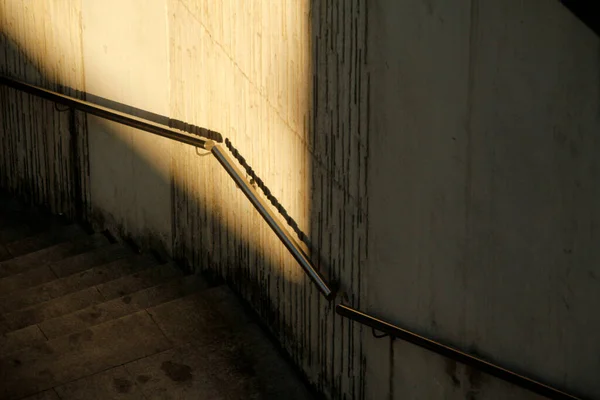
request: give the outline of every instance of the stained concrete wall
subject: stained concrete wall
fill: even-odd
[[[24,198],[47,205],[52,211],[75,215],[77,211],[77,203],[88,204],[89,191],[86,185],[87,165],[85,154],[74,156],[72,143],[77,143],[77,148],[87,149],[86,127],[80,114],[72,115],[51,103],[1,87],[0,140],[0,185]],[[79,28],[80,11],[76,2],[70,4],[61,1],[45,2],[22,2],[2,0],[0,4],[0,69],[1,73],[55,90],[63,90],[65,94],[75,95],[84,87]]]
[[[456,3],[418,0],[396,1],[378,0],[369,3],[368,61],[371,79],[369,186],[369,226],[368,311],[399,325],[433,337],[588,398],[600,398],[600,336],[600,315],[596,309],[600,299],[600,39],[556,1],[471,1]],[[412,399],[534,399],[534,395],[403,342],[365,337],[368,357],[367,398]]]
[[[452,6],[440,1],[359,1],[143,0],[127,1],[0,0],[2,39],[1,73],[101,103],[110,98],[126,111],[174,118],[219,132],[230,138],[311,240],[311,256],[329,280],[341,283],[341,301],[589,397],[598,396],[598,318],[591,306],[599,301],[598,259],[598,146],[600,87],[599,39],[556,2],[466,2]],[[224,277],[251,303],[313,385],[330,398],[491,398],[534,398],[525,392],[402,342],[373,338],[370,332],[335,316],[331,304],[327,304],[212,157],[185,146],[91,117],[58,109],[51,104],[1,87],[0,184],[17,194],[110,229],[147,247],[161,248],[191,267]]]
[[[345,299],[358,308],[364,300],[366,247],[366,186],[368,83],[366,67],[366,9],[363,1],[329,2],[322,0],[259,1],[169,0],[100,1],[90,0],[0,0],[0,13],[4,56],[0,61],[0,71],[18,79],[67,92],[104,105],[109,99],[124,111],[174,118],[219,132],[231,140],[310,239],[311,256],[328,280],[339,282]],[[225,278],[254,307],[313,385],[330,398],[358,398],[364,395],[365,358],[361,346],[361,329],[335,316],[332,305],[325,301],[215,160],[201,151],[93,117],[55,110],[53,105],[2,87],[1,166],[2,186],[22,195],[38,192],[33,201],[54,205],[52,210],[74,215],[78,205],[82,216],[100,229],[107,228],[145,247],[162,248],[184,264]],[[44,174],[58,168],[64,179],[56,183]],[[62,139],[61,146],[46,144],[48,137]]]

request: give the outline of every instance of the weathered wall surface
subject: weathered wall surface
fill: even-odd
[[[87,138],[83,116],[58,109],[51,103],[0,86],[0,182],[1,186],[37,203],[46,204],[53,212],[62,212],[74,217],[80,207],[83,214],[89,201],[89,190],[86,186],[87,156],[76,149],[85,149]],[[68,3],[60,1],[39,2],[34,8],[33,3],[4,0],[0,2],[0,74],[16,77],[55,90],[61,90],[66,94],[77,96],[77,90],[82,90],[84,85],[83,68],[80,52],[79,3],[75,1]]]
[[[37,1],[0,0],[2,74],[103,103],[107,98],[121,103],[124,110],[167,116],[220,132],[229,137],[310,239],[312,257],[328,279],[340,282],[342,296],[349,304],[592,398],[600,395],[597,381],[600,321],[592,306],[600,301],[598,228],[600,196],[598,154],[600,123],[600,54],[598,38],[555,2],[469,2],[451,6],[437,1],[372,1],[351,0],[330,3],[324,0],[279,1],[235,0]],[[54,105],[0,87],[0,185],[62,213],[77,214],[145,245],[162,248],[187,265],[223,276],[253,305],[312,383],[330,398],[486,398],[535,398],[529,394],[403,342],[378,339],[337,317],[212,157],[188,147],[98,119],[55,109]]]
[[[52,88],[56,82],[86,92],[87,99],[105,104],[106,98],[123,104],[119,107],[132,112],[131,107],[181,120],[220,132],[236,146],[310,239],[311,256],[328,279],[338,281],[347,300],[358,308],[365,288],[363,276],[366,253],[366,188],[368,79],[365,67],[366,10],[363,1],[329,2],[322,0],[283,1],[139,0],[129,2],[84,0],[73,2],[4,0],[0,2],[4,45],[10,40],[24,57],[9,54],[1,61],[4,74]],[[76,152],[86,167],[81,191],[85,193],[85,214],[99,227],[107,227],[144,245],[163,248],[188,265],[223,276],[253,305],[312,383],[330,398],[358,398],[364,394],[365,361],[361,344],[361,330],[335,316],[332,307],[320,295],[214,159],[194,149],[89,116],[81,128],[83,138]],[[35,132],[36,141],[55,136],[68,143],[72,139],[68,128],[34,118],[46,114],[56,119],[66,118],[54,113],[51,103],[43,114],[3,100],[2,140],[32,166],[18,167],[20,192],[35,193],[45,186],[58,193],[73,183],[68,176],[58,184],[37,174],[56,165],[62,148],[17,142],[17,137]],[[55,207],[56,212],[71,206],[67,196]],[[68,160],[59,164],[63,175],[72,170]],[[35,197],[38,202],[48,203],[56,195]],[[2,156],[2,164],[17,169],[12,160]],[[3,181],[1,185],[14,189],[17,184]],[[3,96],[22,96],[3,90]],[[40,102],[24,96],[29,103]],[[42,127],[33,131],[34,122]]]
[[[161,115],[168,115],[169,105],[169,70],[166,1],[142,0],[131,2],[83,0],[81,13],[82,53],[86,86],[86,91],[96,96]],[[170,250],[171,245],[171,188],[170,171],[171,141],[95,117],[88,117],[89,141],[90,185],[93,215],[124,234],[143,244]]]
[[[171,116],[175,118],[218,131],[230,138],[311,240],[313,259],[330,280],[337,280],[355,305],[360,301],[362,269],[366,255],[366,83],[364,65],[365,10],[360,2],[347,2],[343,8],[323,1],[274,1],[200,2],[171,0],[169,6]],[[203,157],[185,146],[175,145],[173,153],[174,194],[173,198],[174,234],[173,248],[176,255],[204,268],[209,266],[228,279],[258,309],[294,359],[317,385],[332,398],[358,397],[361,392],[363,363],[358,330],[333,315],[332,307],[324,301],[241,193],[211,157]]]
[[[595,310],[600,301],[600,158],[600,39],[555,1],[463,2],[459,5],[435,1],[380,1],[369,2],[369,59],[372,89],[371,94],[369,185],[369,311],[381,317],[436,338],[590,398],[600,397],[600,384],[597,379],[600,368],[600,314]],[[403,342],[365,338],[368,353],[367,398],[412,399],[530,399],[538,397]]]

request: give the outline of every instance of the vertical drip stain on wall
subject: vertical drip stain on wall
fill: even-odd
[[[0,183],[2,189],[9,190],[34,203],[44,205],[54,212],[60,212],[76,218],[76,209],[82,209],[81,216],[85,213],[89,199],[89,189],[84,178],[87,174],[87,138],[85,134],[85,123],[74,123],[71,111],[56,107],[53,103],[2,87],[0,91],[0,102],[2,106],[0,125]],[[78,2],[65,3],[56,1],[39,4],[34,7],[26,7],[18,2],[3,0],[0,4],[0,24],[3,28],[0,37],[1,54],[0,73],[20,79],[70,95],[76,95],[78,90],[83,90],[83,81],[79,23],[80,8]],[[73,174],[74,166],[81,177],[77,183]]]
[[[359,177],[366,175],[367,140],[365,113],[367,96],[364,62],[365,30],[365,11],[363,2],[352,1],[336,4],[318,0],[289,3],[239,2],[234,5],[174,1],[169,2],[171,47],[171,111],[174,117],[217,130],[232,141],[310,238],[313,260],[329,280],[340,282],[341,289],[354,305],[360,297],[362,269],[366,256],[366,182]],[[195,267],[216,272],[225,278],[254,306],[312,382],[332,398],[357,398],[363,391],[360,330],[335,316],[331,307],[319,294],[268,228],[218,166],[189,152],[176,151],[173,156],[177,183],[173,199],[174,253],[182,259],[199,260]],[[180,190],[200,184],[198,189]]]
[[[311,258],[329,281],[340,283],[341,298],[358,307],[365,293],[364,273],[367,221],[366,170],[368,151],[367,113],[368,81],[366,65],[366,11],[364,1],[303,0],[295,2],[170,0],[146,2],[147,20],[134,15],[130,27],[118,25],[129,19],[122,15],[109,27],[93,16],[130,12],[133,7],[117,7],[115,1],[96,3],[49,0],[37,10],[16,1],[0,0],[3,59],[0,73],[76,96],[85,90],[130,106],[161,113],[164,101],[146,102],[152,94],[168,93],[167,116],[219,132],[230,139],[309,238]],[[66,111],[57,111],[52,104],[1,87],[2,105],[0,140],[0,186],[71,216],[80,213],[103,228],[109,228],[146,243],[162,243],[174,258],[195,270],[208,272],[226,280],[253,306],[309,380],[330,398],[364,398],[365,357],[362,351],[361,328],[339,318],[232,181],[213,158],[183,144],[147,141],[147,135]],[[142,62],[131,59],[162,42],[169,48],[154,48],[166,57],[143,72],[152,82],[131,75]],[[132,26],[143,30],[165,15],[167,31],[136,36]],[[105,176],[117,167],[113,187],[108,186],[114,178]],[[132,37],[115,33],[132,31]]]

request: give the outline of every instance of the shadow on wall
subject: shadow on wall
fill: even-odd
[[[107,228],[143,247],[159,248],[192,270],[198,269],[224,279],[252,305],[313,384],[335,399],[345,392],[359,398],[364,389],[364,359],[359,341],[361,332],[335,315],[331,306],[321,296],[240,191],[229,199],[207,182],[217,162],[211,157],[202,157],[204,151],[163,139],[165,148],[170,146],[183,157],[160,163],[171,166],[166,170],[156,165],[157,155],[147,152],[136,140],[150,134],[77,112],[73,113],[46,101],[3,87],[0,91],[2,106],[0,140],[0,184],[5,188],[38,204],[51,204],[51,210],[75,217],[79,207],[81,216],[99,229]],[[313,260],[327,281],[340,281],[352,305],[360,307],[360,268],[366,243],[359,231],[366,226],[366,204],[352,204],[360,195],[360,186],[366,187],[364,170],[366,158],[365,143],[345,133],[366,125],[366,119],[351,111],[368,88],[360,85],[362,54],[348,52],[331,58],[326,41],[318,38],[333,37],[330,21],[324,21],[312,35],[314,42],[312,66],[313,74],[307,89],[315,92],[306,105],[311,121],[303,121],[310,137],[303,150],[309,180],[304,199],[308,217],[308,236],[314,243]],[[7,30],[1,36],[8,65],[0,65],[5,75],[170,126],[219,139],[218,134],[159,114],[125,105],[81,90],[86,84],[77,87],[53,75],[43,64],[46,60],[34,60],[22,38]],[[98,195],[116,202],[154,204],[161,209],[155,212],[167,215],[171,226],[169,234],[149,230],[139,231],[133,225],[147,216],[117,216],[94,202]],[[112,161],[119,161],[108,169],[116,176],[104,177],[108,181],[130,173],[133,184],[152,193],[153,188],[161,187],[171,194],[169,204],[136,198],[139,193],[127,187],[114,188],[100,193],[91,178],[95,166]],[[237,215],[250,216],[250,223],[240,230],[231,225]],[[109,157],[93,153],[92,142],[101,142]],[[235,186],[218,165],[221,174],[215,182]],[[339,80],[353,78],[351,85],[329,83],[336,72]],[[314,0],[312,21],[319,20],[320,1]],[[199,173],[191,177],[189,172],[179,176],[173,171],[187,169]],[[347,65],[349,72],[330,67],[336,63]],[[350,183],[358,189],[349,190]]]
[[[43,173],[44,168],[52,168],[51,160],[58,162],[60,158],[68,158],[66,167],[70,169],[76,162],[75,157],[85,157],[90,149],[78,147],[81,143],[74,144],[73,128],[86,135],[102,134],[111,137],[111,152],[118,154],[130,154],[136,159],[133,164],[142,165],[143,174],[154,176],[153,180],[162,185],[172,186],[172,196],[185,198],[187,208],[201,210],[208,202],[199,193],[183,188],[155,167],[151,159],[125,141],[122,134],[124,130],[135,132],[134,136],[151,134],[77,111],[77,127],[71,124],[73,109],[5,87],[0,87],[0,93],[3,106],[0,142],[3,146],[3,160],[7,166],[0,182],[8,189],[26,201],[46,207],[54,194],[63,198],[79,197],[70,200],[85,203],[80,206],[87,210],[80,218],[93,224],[96,229],[116,230],[117,234],[143,250],[158,246],[160,253],[168,252],[169,244],[161,243],[149,232],[147,237],[140,237],[126,230],[118,219],[106,211],[95,207],[88,194],[80,193],[90,189],[83,188],[77,197],[72,176],[66,177],[63,188],[48,188],[53,183],[34,178]],[[18,60],[15,64],[27,64],[25,76],[16,71],[2,71],[5,75],[106,107],[220,142],[224,140],[220,133],[175,119],[108,99],[49,80],[6,34],[2,33],[6,60]],[[240,260],[250,265],[254,264],[248,257],[250,246],[259,244],[241,237],[228,226],[220,223],[214,217],[209,220],[197,222],[210,224],[210,232],[220,232],[226,241],[235,241],[247,254],[231,255],[231,261]],[[245,292],[250,289],[253,298],[261,303],[270,301],[268,293],[262,293],[261,284],[252,285],[251,276],[244,276],[242,267],[239,272],[225,277],[228,283]],[[188,243],[173,243],[173,252],[184,255],[177,260],[192,270],[198,267],[218,279],[218,271],[211,269],[210,254],[206,265],[199,264],[184,256],[197,253],[198,248]],[[46,137],[53,134],[52,130],[60,123],[67,126],[70,137],[57,149],[50,145]],[[51,208],[52,212],[65,213],[76,220],[75,205],[66,203]],[[256,261],[264,265],[266,269],[278,269],[267,252],[256,253]],[[197,154],[198,163],[218,163],[211,157],[203,158],[211,153],[182,144]],[[269,305],[271,319],[267,322],[272,327],[278,327],[276,307]],[[30,166],[24,167],[18,162],[14,163],[18,157],[22,162],[24,157],[37,157]],[[92,119],[99,127],[88,133],[88,119]],[[182,210],[171,208],[171,216],[174,220]],[[288,279],[287,283],[301,286],[306,283]],[[198,235],[209,234],[207,230],[198,226]],[[48,158],[48,154],[56,151],[62,153]],[[32,196],[33,192],[40,191],[40,186],[44,186],[38,196]],[[9,182],[8,175],[18,178]],[[15,131],[20,138],[13,141]],[[235,182],[228,178],[229,183],[233,186]],[[254,209],[246,209],[251,212],[258,214]],[[41,121],[36,121],[36,117],[43,117]],[[43,126],[49,122],[55,126]],[[61,131],[59,137],[68,132]],[[50,193],[56,189],[61,193]],[[182,201],[173,199],[173,203]],[[327,269],[321,269],[326,275]],[[205,178],[199,175],[198,180]]]
[[[261,264],[263,271],[280,271],[273,284],[284,287],[283,294],[309,293],[305,286],[312,285],[307,279],[287,279],[284,270],[269,253],[269,249],[251,250],[252,246],[259,246],[258,241],[243,237],[218,217],[212,217],[203,212],[212,199],[203,198],[201,192],[180,186],[175,178],[167,176],[152,163],[152,159],[123,139],[123,131],[134,132],[133,136],[152,134],[79,112],[6,87],[0,87],[2,110],[0,148],[3,152],[0,165],[7,165],[0,173],[0,182],[2,186],[26,201],[47,207],[55,196],[64,200],[49,208],[54,212],[63,213],[76,220],[76,207],[83,207],[82,220],[92,224],[96,230],[108,229],[142,249],[152,249],[164,254],[171,248],[174,258],[192,271],[199,270],[218,280],[223,278],[257,309],[275,335],[285,335],[286,345],[293,337],[294,328],[284,325],[277,301],[271,298],[268,287],[249,271],[252,266]],[[89,157],[86,141],[77,140],[76,135],[103,135],[110,139],[110,152],[117,154],[127,154],[134,158],[133,163],[153,184],[171,186],[172,207],[169,211],[173,224],[193,213],[206,219],[187,222],[194,227],[193,242],[179,241],[174,233],[173,243],[165,243],[152,231],[141,237],[128,230],[118,218],[94,204],[90,196],[90,181],[85,182],[82,188],[76,190],[73,175],[64,176],[60,187],[51,187],[55,182],[43,173],[56,167],[52,162],[63,163],[61,174],[67,174],[75,164],[89,170],[86,160],[76,161],[77,157]],[[4,32],[2,40],[7,60],[16,60],[13,65],[27,65],[26,71],[12,70],[1,71],[7,76],[107,107],[174,128],[222,142],[221,134],[216,132],[85,92],[50,80]],[[227,262],[238,267],[215,270],[210,250],[198,248],[198,244],[208,240],[216,243],[235,242],[240,253],[227,255]],[[189,148],[189,153],[197,153],[198,164],[218,163],[207,151],[180,144]],[[55,146],[47,139],[51,136],[59,136],[67,140]],[[260,224],[266,224],[248,202],[248,207],[241,211],[255,213]],[[328,307],[325,300],[320,300],[319,291],[312,291],[319,304]],[[301,343],[292,344],[297,352],[304,350]],[[321,263],[321,269],[328,280],[332,278]],[[235,187],[234,182],[227,175],[226,182]],[[76,114],[76,124],[71,123],[72,113]],[[91,119],[96,126],[88,129]],[[274,278],[262,276],[267,282]],[[282,247],[274,252],[286,252]],[[183,202],[186,210],[178,208]],[[122,193],[115,192],[114,196],[119,197]],[[202,259],[196,258],[204,251]],[[198,176],[200,182],[206,176]],[[84,181],[90,177],[79,177]]]

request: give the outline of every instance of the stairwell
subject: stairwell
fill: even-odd
[[[115,399],[309,399],[313,396],[292,367],[257,323],[253,314],[246,310],[226,285],[212,285],[200,276],[186,274],[172,262],[162,262],[149,255],[138,254],[130,248],[99,233],[88,233],[81,227],[32,207],[26,207],[4,194],[0,194],[0,400],[26,399],[30,400]]]

